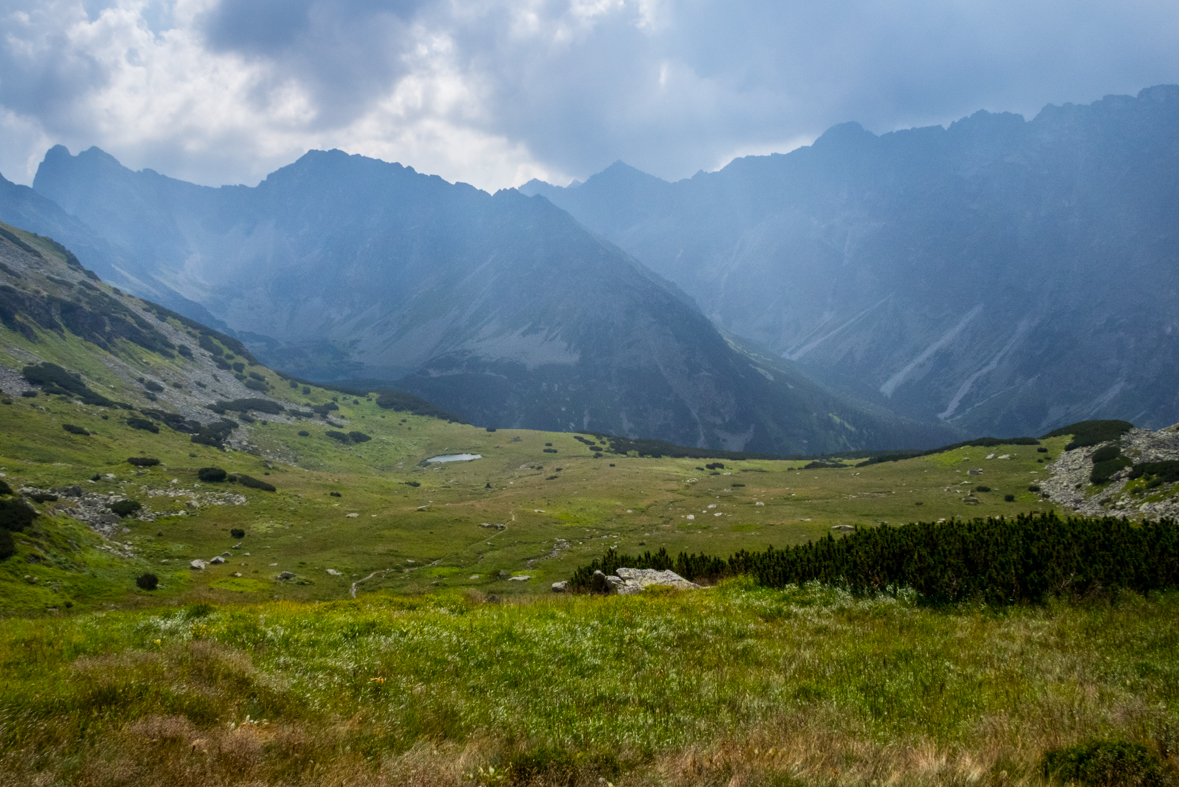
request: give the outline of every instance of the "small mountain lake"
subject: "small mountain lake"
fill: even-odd
[[[429,458],[425,460],[428,463],[440,463],[464,461],[469,461],[482,458],[480,454],[461,453],[463,454],[453,454],[441,455]]]

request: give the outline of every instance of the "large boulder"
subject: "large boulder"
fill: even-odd
[[[655,586],[664,586],[682,589],[699,589],[700,586],[687,580],[670,570],[660,571],[652,569],[623,568],[616,569],[617,581],[612,581],[614,577],[606,576],[607,580],[620,595],[627,595],[640,593],[648,587]]]

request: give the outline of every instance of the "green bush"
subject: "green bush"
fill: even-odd
[[[160,460],[155,458],[145,457],[131,457],[126,460],[127,463],[137,467],[150,467],[160,465]]]
[[[191,348],[183,344],[177,345],[177,350],[180,355],[191,360],[193,356]]]
[[[233,371],[240,373],[243,373],[245,369],[245,364],[242,362],[235,362],[231,364]]]
[[[343,443],[351,443],[351,439],[348,434],[340,431],[330,430],[326,430],[325,435],[333,439]]]
[[[1129,479],[1136,479],[1145,476],[1151,476],[1153,485],[1157,487],[1163,483],[1172,483],[1179,482],[1179,460],[1169,460],[1165,461],[1135,464],[1129,475]]]
[[[1007,502],[1014,502],[1015,498],[1014,494],[1005,494],[1004,497],[1004,501]]]
[[[244,538],[246,534],[244,529],[238,528],[232,528],[230,532],[231,537],[239,540]]]
[[[37,503],[54,502],[58,501],[60,497],[56,494],[48,492],[36,492],[28,495],[28,497]]]
[[[244,486],[265,491],[272,492],[276,492],[276,487],[268,483],[244,474],[235,474],[229,478]]]
[[[250,371],[247,375],[251,378],[260,381],[266,381],[266,379],[263,375],[259,373],[254,371]]]
[[[163,391],[165,387],[154,381],[148,380],[143,383],[144,388],[148,391],[154,393],[158,393]]]
[[[203,482],[212,483],[216,483],[226,481],[228,474],[224,469],[217,467],[205,467],[198,470],[198,479]]]
[[[63,424],[63,429],[69,433],[84,436],[89,436],[91,433],[83,427],[71,424]]]
[[[1045,439],[1061,436],[1072,435],[1074,439],[1066,446],[1065,450],[1070,451],[1078,448],[1096,445],[1118,439],[1134,427],[1130,422],[1119,420],[1093,420],[1080,422],[1054,430],[1045,435],[1040,439]]]
[[[21,499],[12,499],[10,500],[0,500],[0,529],[16,532],[21,532],[32,523],[36,516],[35,510]]]
[[[255,390],[261,392],[265,392],[269,390],[269,386],[266,382],[253,379],[247,379],[243,381],[244,386],[252,390]]]
[[[1114,458],[1104,461],[1095,464],[1090,475],[1090,482],[1097,485],[1104,484],[1111,480],[1112,476],[1122,469],[1128,467],[1132,466],[1131,460],[1119,455]]]
[[[1179,523],[1169,519],[1136,523],[1117,518],[1060,517],[1049,513],[935,523],[929,522],[863,528],[837,539],[830,535],[804,544],[759,552],[739,552],[727,558],[681,553],[675,559],[663,549],[654,554],[622,555],[610,549],[604,557],[576,570],[570,581],[571,589],[586,589],[595,569],[611,574],[619,567],[670,569],[690,580],[712,580],[748,574],[760,585],[776,588],[813,581],[841,587],[856,595],[895,593],[898,588],[912,588],[925,603],[940,604],[971,600],[990,604],[1039,603],[1051,597],[1079,597],[1125,589],[1142,593],[1179,588]]]
[[[135,417],[131,417],[126,420],[127,425],[135,429],[140,430],[148,431],[154,434],[159,434],[159,427],[151,421],[146,419]]]
[[[372,440],[371,436],[359,431],[352,431],[348,433],[348,435],[352,442],[359,443],[366,442]]]
[[[991,491],[991,487],[984,485],[979,485],[975,487],[975,491],[985,493]]]
[[[9,495],[13,494],[12,488],[2,479],[0,479],[0,495]]]
[[[1041,486],[1034,484],[1028,486],[1028,491],[1030,492],[1037,493],[1041,492]]]
[[[206,407],[215,413],[222,414],[227,411],[240,412],[253,411],[275,415],[280,414],[285,410],[282,406],[268,399],[254,398],[248,398],[225,401],[220,401]]]
[[[70,372],[55,364],[48,363],[27,366],[22,369],[22,375],[28,383],[38,385],[48,394],[56,394],[77,398],[89,405],[108,407],[116,406],[116,403],[90,390],[83,382],[81,376]]]
[[[11,532],[5,529],[0,529],[0,562],[10,557],[15,553],[15,542]]]
[[[157,589],[158,585],[158,577],[152,573],[145,573],[136,578],[136,585],[141,589],[149,591]]]
[[[124,499],[115,502],[109,506],[110,510],[121,518],[129,516],[141,510],[142,506],[138,501]]]
[[[229,419],[222,419],[212,424],[199,426],[197,433],[192,436],[191,442],[221,449],[224,442],[239,424]]]
[[[377,406],[383,409],[399,412],[407,412],[417,415],[434,417],[452,422],[462,423],[461,420],[431,403],[414,395],[394,390],[384,390],[379,392],[376,401]]]
[[[1117,444],[1104,446],[1096,450],[1091,456],[1091,460],[1095,464],[1116,458],[1121,455],[1121,449]]]
[[[1059,783],[1072,783],[1089,787],[1165,787],[1169,782],[1161,760],[1156,754],[1142,745],[1113,741],[1096,741],[1046,752],[1041,761],[1041,772],[1044,777]]]
[[[309,431],[304,430],[300,430],[297,434],[301,437],[309,437],[310,435]]]

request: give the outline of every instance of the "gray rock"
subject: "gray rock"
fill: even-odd
[[[326,569],[326,573],[332,576],[341,576],[342,573],[334,569]]]
[[[283,571],[278,575],[278,579],[283,580],[287,580],[292,579],[296,577],[296,573],[289,571]]]
[[[528,575],[524,575],[520,576],[513,576],[508,578],[508,581],[515,581],[519,582],[526,581],[530,580],[532,577]]]
[[[701,587],[687,580],[670,570],[660,571],[649,569],[624,568],[617,569],[618,581],[620,585],[618,592],[624,595],[642,592],[645,588],[653,586],[664,586],[682,589],[697,589]],[[608,582],[614,578],[606,576]]]
[[[562,593],[566,592],[567,586],[567,581],[560,581],[552,584],[551,588],[553,593]]]
[[[216,556],[207,562],[211,565],[220,565],[225,563],[225,559],[220,556]]]
[[[190,562],[190,568],[193,570],[204,570],[208,564],[204,561],[199,559],[195,559]]]
[[[842,531],[854,531],[856,527],[849,525],[842,524],[831,527],[831,530]]]

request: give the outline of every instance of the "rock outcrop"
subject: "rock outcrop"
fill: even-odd
[[[1156,431],[1134,428],[1117,441],[1066,451],[1049,468],[1051,475],[1041,486],[1045,496],[1056,503],[1084,515],[1158,518],[1179,517],[1179,483],[1164,484],[1148,489],[1139,484],[1131,485],[1132,467],[1125,468],[1114,474],[1108,483],[1101,485],[1092,484],[1090,478],[1094,465],[1091,456],[1101,448],[1119,442],[1122,454],[1134,464],[1179,460],[1179,424]]]

